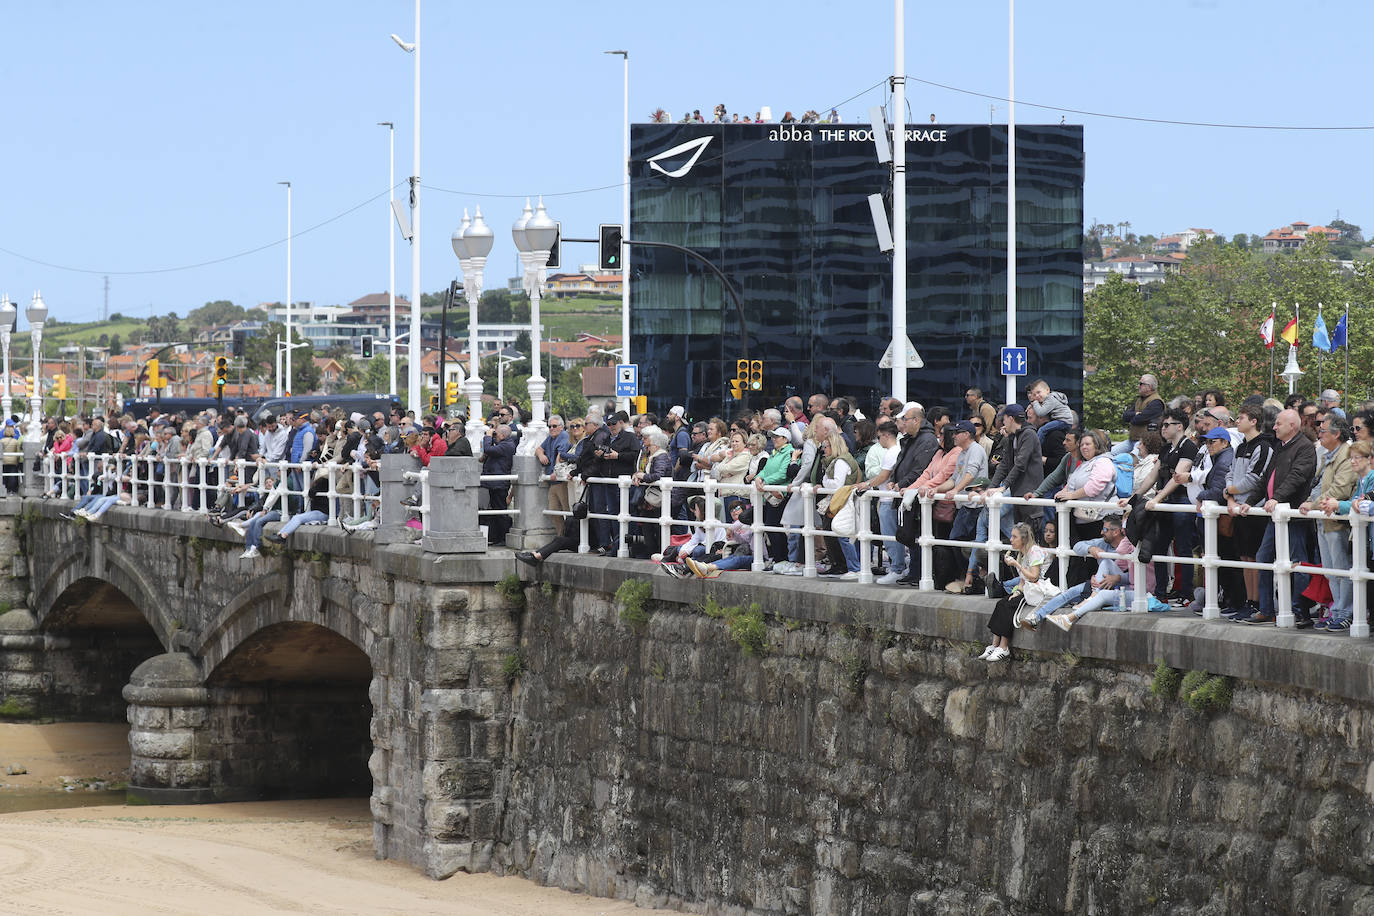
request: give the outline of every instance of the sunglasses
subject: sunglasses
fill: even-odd
[[[569,428],[575,429],[579,429],[584,428],[584,423],[574,423],[569,425]]]

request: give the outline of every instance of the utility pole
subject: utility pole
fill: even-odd
[[[104,302],[102,314],[102,321],[108,321],[109,309],[108,310],[109,300],[109,278],[107,274],[104,278]]]

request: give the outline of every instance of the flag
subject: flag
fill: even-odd
[[[1272,313],[1262,324],[1259,331],[1267,349],[1271,349],[1275,346],[1274,331],[1274,316]]]
[[[1346,347],[1348,343],[1347,329],[1348,313],[1347,311],[1338,321],[1331,335],[1331,344],[1332,350],[1337,348]]]
[[[1298,322],[1296,316],[1286,324],[1279,337],[1292,346],[1296,347],[1298,337],[1297,326]]]
[[[1312,341],[1314,347],[1330,354],[1334,349],[1320,309],[1315,322]]]

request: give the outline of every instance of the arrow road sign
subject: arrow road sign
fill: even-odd
[[[1028,347],[1002,347],[1001,352],[1001,371],[1004,376],[1024,376],[1028,374]]]

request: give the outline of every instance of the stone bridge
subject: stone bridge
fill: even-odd
[[[13,558],[0,592],[0,716],[129,720],[132,801],[167,802],[336,794],[370,796],[376,855],[408,862],[437,878],[462,870],[515,874],[580,892],[719,913],[1374,913],[1374,651],[1366,640],[1201,621],[1189,615],[1095,614],[1072,629],[1019,637],[1016,663],[992,668],[976,659],[991,605],[983,599],[737,572],[709,582],[672,580],[640,561],[558,555],[531,576],[508,553],[475,544],[475,467],[439,463],[437,500],[465,524],[409,544],[391,514],[404,466],[393,463],[384,475],[383,528],[374,535],[307,527],[257,560],[238,560],[242,542],[193,514],[113,508],[98,525],[61,520],[67,502],[0,498],[0,555]],[[516,520],[515,541],[543,537],[532,515]]]

